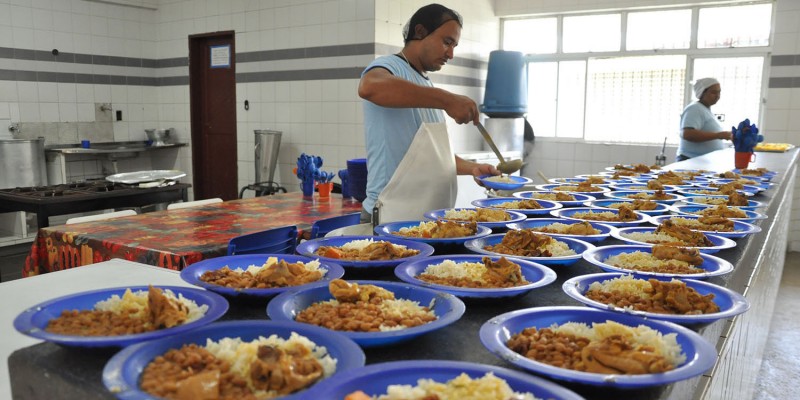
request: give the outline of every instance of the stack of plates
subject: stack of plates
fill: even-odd
[[[363,201],[366,197],[367,169],[366,158],[360,158],[358,159],[353,159],[347,160],[347,168],[349,180],[349,192],[353,198],[359,201]]]

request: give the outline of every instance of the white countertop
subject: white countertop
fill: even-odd
[[[18,333],[13,326],[13,319],[27,308],[54,298],[85,291],[105,288],[154,284],[159,285],[169,285],[194,287],[181,279],[177,271],[119,259],[108,261],[52,273],[0,283],[0,317],[2,337],[0,341],[0,354],[4,362],[0,362],[0,399],[12,399],[7,359],[16,350],[36,344],[42,341]]]

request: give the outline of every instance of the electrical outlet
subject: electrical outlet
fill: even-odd
[[[122,110],[116,110],[116,121],[122,121]]]

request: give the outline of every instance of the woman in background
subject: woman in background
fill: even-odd
[[[681,139],[677,150],[676,161],[681,161],[725,148],[726,144],[722,140],[732,140],[732,132],[724,131],[714,115],[709,108],[720,100],[721,92],[721,85],[717,79],[709,77],[699,79],[693,84],[694,94],[698,100],[693,102],[686,106],[681,115],[680,133]]]

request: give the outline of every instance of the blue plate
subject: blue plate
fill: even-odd
[[[613,179],[607,175],[595,174],[581,174],[574,177],[576,178],[555,178],[548,180],[553,183],[558,183],[569,182],[567,181],[562,181],[559,179],[581,179],[581,182],[591,178],[600,178],[604,180],[604,184],[609,184],[617,182],[630,182],[630,179]]]
[[[453,238],[427,238],[409,237],[391,233],[396,232],[403,228],[407,228],[418,227],[421,222],[431,222],[429,221],[400,221],[380,225],[379,225],[374,228],[374,232],[378,235],[398,238],[426,243],[430,245],[455,244],[462,244],[468,240],[485,236],[491,234],[492,230],[485,226],[477,225],[477,231],[475,235]]]
[[[634,221],[628,221],[624,222],[618,221],[600,221],[583,219],[573,216],[578,213],[598,213],[609,212],[615,214],[619,213],[619,209],[603,209],[587,207],[574,207],[576,208],[563,209],[552,211],[550,214],[556,217],[576,221],[581,221],[598,222],[615,227],[634,226],[650,221],[650,217],[645,214],[635,210],[634,212],[638,218]]]
[[[471,240],[465,243],[466,248],[476,253],[497,256],[510,256],[516,258],[536,262],[545,265],[572,265],[580,259],[582,253],[590,249],[594,248],[594,245],[581,240],[570,238],[557,238],[556,240],[567,244],[569,248],[573,250],[576,254],[574,255],[554,257],[527,257],[503,254],[484,250],[483,247],[497,244],[501,242],[505,234],[493,234],[485,237]]]
[[[97,302],[109,299],[113,295],[122,296],[129,287],[134,292],[142,290],[147,291],[149,286],[136,286],[109,288],[83,292],[52,299],[29,308],[18,315],[14,321],[14,328],[21,333],[35,338],[67,346],[86,347],[123,347],[136,343],[184,333],[210,323],[222,317],[228,309],[228,303],[225,298],[215,293],[200,289],[176,286],[165,286],[157,285],[161,289],[170,289],[176,296],[182,295],[186,298],[195,302],[198,306],[207,305],[208,309],[203,317],[188,323],[170,328],[136,334],[113,336],[76,336],[51,333],[45,330],[50,320],[59,317],[64,310],[93,310]]]
[[[506,210],[505,212],[509,214],[510,219],[506,221],[492,222],[477,222],[477,224],[483,226],[494,229],[497,228],[505,228],[506,223],[516,222],[524,220],[528,217],[520,212]],[[458,211],[463,210],[475,210],[475,208],[448,208],[444,209],[441,209],[429,211],[423,214],[424,217],[432,220],[446,220],[445,215],[446,211],[454,210]],[[461,220],[452,220],[456,222]]]
[[[617,239],[630,244],[641,245],[652,247],[654,244],[631,239],[623,236],[624,234],[637,233],[653,233],[658,228],[654,227],[627,227],[623,228],[619,228],[610,234]],[[736,246],[736,242],[728,238],[712,234],[704,234],[713,244],[713,246],[704,247],[694,246],[693,247],[706,254],[712,254],[724,249],[732,248]]]
[[[512,197],[500,197],[496,198],[477,199],[471,202],[472,205],[479,208],[488,208],[509,210],[521,213],[527,216],[549,214],[550,211],[557,209],[564,207],[560,202],[544,200],[536,200],[542,208],[538,209],[515,209],[517,208],[508,209],[500,207],[502,204],[515,201],[520,201],[520,198]]]
[[[673,205],[671,207],[674,212],[678,214],[691,215],[699,215],[703,210],[711,208],[716,208],[716,206],[706,205]],[[766,215],[753,210],[743,209],[739,207],[731,207],[734,208],[739,208],[747,215],[742,218],[727,218],[736,221],[743,221],[751,224],[758,220],[767,219]]]
[[[610,208],[609,206],[613,204],[622,203],[633,203],[634,199],[600,199],[598,200],[588,201],[583,204],[588,207],[605,208]],[[634,210],[639,212],[650,216],[657,215],[663,215],[669,211],[669,206],[665,204],[656,202],[656,209],[652,210]]]
[[[619,164],[612,166],[603,168],[606,171],[614,172],[621,171],[629,171],[634,169],[635,165],[631,164]],[[652,168],[648,167],[648,172],[640,172],[642,173],[655,174],[662,170],[659,168]]]
[[[765,190],[763,187],[758,185],[742,184],[742,188],[737,190],[746,193],[751,193],[755,195]],[[723,183],[710,182],[709,184],[703,185],[698,185],[693,189],[706,189],[711,190],[718,189]]]
[[[358,280],[353,282],[360,284],[369,284],[381,287],[394,293],[396,298],[416,301],[422,306],[429,306],[434,300],[433,311],[438,319],[429,323],[415,327],[398,330],[379,332],[338,332],[351,339],[363,347],[370,347],[383,346],[409,340],[419,336],[442,328],[460,319],[465,311],[465,305],[461,300],[451,294],[403,283],[380,281],[366,281]],[[326,284],[319,284],[301,288],[292,289],[275,297],[267,306],[267,313],[270,319],[284,321],[294,321],[298,313],[315,303],[333,299]]]
[[[561,234],[557,233],[543,233],[556,238],[572,238],[581,240],[590,243],[595,243],[607,239],[614,228],[610,225],[598,222],[589,221],[589,223],[596,229],[600,231],[600,234],[590,235]],[[507,224],[508,229],[529,229],[541,227],[555,223],[572,224],[578,222],[555,218],[537,218],[515,223]]]
[[[597,174],[598,175],[606,176],[613,180],[613,176],[620,172],[624,175],[618,175],[618,179],[637,180],[649,180],[657,178],[657,174],[651,173],[632,173],[624,171],[602,171]]]
[[[285,291],[288,287],[258,289],[254,288],[237,289],[209,283],[199,279],[206,271],[216,271],[226,266],[232,269],[240,268],[246,270],[248,266],[253,265],[262,266],[269,257],[276,257],[289,263],[303,262],[308,263],[316,259],[298,255],[278,254],[248,254],[246,255],[234,255],[208,259],[192,264],[181,271],[180,275],[183,280],[191,284],[228,296],[237,296],[241,295],[261,297],[270,297]],[[326,272],[319,281],[328,281],[343,277],[344,269],[338,264],[327,261],[320,262],[320,268]]]
[[[591,191],[577,191],[559,190],[560,187],[565,187],[577,186],[577,184],[571,184],[555,183],[553,184],[542,184],[533,186],[538,190],[545,191],[552,191],[572,194],[576,193],[588,195],[595,197],[599,197],[604,193],[611,191],[607,185],[591,185],[594,187],[601,190]]]
[[[301,324],[261,320],[250,321],[228,321],[211,324],[184,334],[138,344],[126,348],[113,356],[106,364],[103,371],[103,383],[117,398],[129,400],[157,398],[139,389],[140,376],[143,370],[152,360],[172,349],[178,349],[187,344],[205,345],[207,339],[218,341],[223,338],[240,338],[244,341],[252,341],[261,336],[267,337],[274,335],[287,340],[293,331],[307,338],[319,346],[324,346],[331,357],[337,360],[335,373],[308,389],[280,399],[303,399],[313,391],[316,386],[331,379],[335,380],[346,372],[361,367],[365,364],[365,356],[363,350],[352,341],[344,336],[319,327]]]
[[[730,238],[741,238],[750,234],[757,233],[763,231],[760,227],[746,222],[734,220],[734,231],[730,232],[714,231],[696,230],[708,234],[713,234],[719,236]],[[661,224],[666,219],[676,218],[693,219],[697,219],[701,216],[693,215],[664,215],[653,217],[650,222],[656,226]]]
[[[637,245],[614,245],[596,248],[586,251],[583,255],[584,259],[594,265],[595,265],[608,272],[621,272],[630,273],[637,277],[659,277],[703,279],[708,277],[724,275],[730,273],[734,268],[732,264],[724,259],[700,252],[700,255],[703,260],[702,264],[695,267],[705,270],[706,272],[695,274],[680,274],[649,272],[645,271],[631,270],[604,263],[607,258],[623,253],[631,253],[636,251],[640,251],[646,253],[651,253],[651,246]]]
[[[433,254],[434,250],[432,246],[422,242],[388,236],[374,237],[376,236],[338,236],[334,237],[326,237],[314,239],[298,244],[296,248],[296,252],[307,257],[317,258],[322,262],[326,262],[337,263],[343,267],[371,269],[374,268],[392,268],[405,261],[426,257]],[[358,261],[337,259],[319,256],[314,253],[320,246],[328,246],[339,247],[355,240],[364,240],[371,239],[374,241],[385,241],[397,245],[405,246],[410,249],[419,250],[418,254],[410,257],[388,260]]]
[[[566,193],[573,196],[576,199],[573,201],[555,201],[557,202],[563,205],[563,207],[577,207],[582,206],[585,201],[594,200],[595,198],[594,196],[590,195],[574,193]],[[536,196],[543,195],[551,194],[555,194],[557,192],[549,191],[523,191],[514,193],[513,196],[519,198],[532,199],[530,198],[536,199]],[[555,200],[547,200],[549,201],[553,201]]]
[[[548,179],[548,183],[555,183],[565,185],[576,185],[580,183],[585,182],[591,177],[602,179],[604,181],[601,183],[595,183],[595,185],[608,185],[615,182],[619,180],[609,179],[605,176],[595,175],[584,175],[586,176],[581,176],[561,178],[552,178]]]
[[[723,184],[739,181],[751,182],[753,183],[746,183],[742,182],[743,185],[747,185],[752,186],[756,188],[760,191],[768,190],[773,184],[769,182],[758,179],[751,179],[744,177],[739,179],[719,178],[710,180],[710,182],[708,183]],[[704,184],[706,185],[701,186],[708,186],[708,184]]]
[[[484,186],[491,189],[500,190],[513,190],[518,189],[527,184],[533,182],[530,178],[525,177],[521,176],[510,175],[502,177],[507,178],[512,182],[500,182],[494,181],[490,179],[494,175],[485,175],[478,178]]]
[[[523,276],[529,283],[523,286],[504,288],[467,288],[431,283],[415,278],[431,265],[438,265],[446,260],[450,260],[456,263],[468,262],[473,263],[482,263],[483,255],[448,255],[444,256],[435,256],[420,260],[406,262],[397,266],[394,274],[403,281],[413,284],[449,293],[462,298],[498,298],[518,296],[527,293],[536,288],[545,286],[557,279],[554,271],[547,267],[537,263],[514,257],[507,257],[507,259],[519,265]],[[500,256],[491,256],[492,261],[497,261]]]
[[[406,385],[417,386],[420,379],[429,379],[443,383],[453,379],[464,372],[473,379],[479,378],[490,372],[506,381],[514,392],[524,393],[528,392],[541,399],[580,400],[584,398],[571,391],[546,380],[521,372],[499,367],[482,364],[456,361],[434,360],[414,360],[412,361],[398,361],[374,364],[348,372],[339,376],[335,379],[324,381],[315,386],[315,392],[322,394],[317,398],[338,399],[344,399],[348,394],[360,390],[371,396],[377,396],[386,394],[388,385]]]
[[[682,326],[668,322],[645,319],[640,317],[583,307],[538,307],[514,311],[499,315],[484,323],[479,332],[481,342],[488,350],[500,358],[528,371],[555,379],[592,385],[622,388],[633,388],[662,385],[698,376],[712,368],[717,361],[717,353],[714,347],[698,334]],[[674,369],[663,373],[635,375],[617,375],[583,372],[557,367],[524,357],[507,347],[506,342],[514,335],[529,327],[546,328],[554,324],[562,325],[568,322],[587,323],[590,327],[592,323],[603,323],[610,320],[632,327],[644,325],[665,334],[675,333],[677,342],[686,358],[685,362]]]
[[[743,313],[750,308],[750,303],[745,297],[734,291],[711,283],[690,279],[681,279],[685,284],[703,296],[714,294],[713,302],[719,307],[720,311],[713,313],[694,315],[685,315],[665,314],[633,310],[599,302],[584,296],[593,282],[602,282],[628,275],[624,273],[598,273],[578,276],[565,281],[561,288],[567,295],[580,302],[591,307],[627,314],[667,321],[683,325],[694,325],[711,323],[724,318],[729,318]]]
[[[654,193],[656,191],[648,188],[645,180],[641,182],[627,183],[614,183],[609,185],[609,188],[615,191],[641,191],[650,193]],[[674,192],[678,190],[680,186],[672,185],[661,185],[664,187],[663,192]]]
[[[728,196],[726,195],[715,195],[713,196],[697,196],[689,197],[685,198],[682,202],[688,205],[703,205],[701,206],[717,205],[717,203],[710,203],[716,201],[720,201],[727,202]],[[748,199],[748,203],[747,206],[735,206],[738,208],[745,210],[755,210],[766,206],[766,204],[762,202],[757,201]]]
[[[741,169],[734,169],[731,171],[745,178],[758,178],[765,181],[771,181],[771,179],[778,175],[778,173],[774,171],[768,171],[766,172],[762,175],[755,175],[743,174]]]
[[[676,192],[686,197],[701,196],[710,196],[725,195],[718,191],[718,188],[712,187],[707,187],[702,186],[689,189],[683,189]],[[748,197],[752,197],[755,193],[742,190],[737,190],[738,193]]]
[[[634,200],[638,198],[644,193],[652,194],[653,193],[638,191],[613,191],[605,194],[606,198],[619,199]],[[665,192],[665,195],[669,198],[665,199],[653,200],[659,203],[666,204],[672,204],[679,201],[684,199],[684,196],[674,193]],[[649,200],[645,198],[645,199],[639,198],[642,200]],[[681,193],[680,189],[677,193]]]

